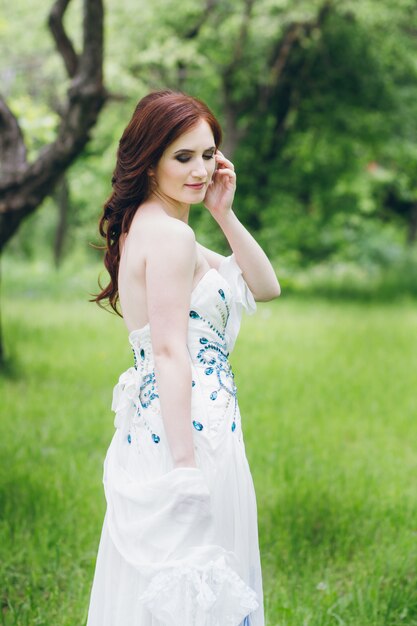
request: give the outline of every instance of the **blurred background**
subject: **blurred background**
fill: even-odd
[[[236,372],[248,455],[258,496],[260,540],[265,578],[265,603],[268,626],[379,625],[417,624],[416,380],[417,362],[417,4],[411,0],[291,0],[154,0],[150,3],[127,0],[36,0],[0,1],[0,130],[1,376],[0,565],[3,625],[83,625],[105,503],[100,485],[103,459],[112,433],[111,391],[119,373],[132,364],[123,322],[87,301],[97,290],[97,276],[106,284],[97,225],[110,185],[118,141],[139,99],[151,90],[167,87],[181,90],[204,99],[221,121],[224,133],[223,152],[234,162],[239,177],[234,211],[270,256],[283,290],[280,299],[258,305],[258,315],[243,321],[241,340],[232,356]],[[192,206],[190,222],[200,243],[229,255],[227,241],[204,206]]]

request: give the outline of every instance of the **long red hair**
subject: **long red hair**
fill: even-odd
[[[129,123],[124,131],[119,143],[116,165],[112,179],[112,193],[103,205],[103,213],[99,222],[99,233],[106,239],[104,264],[110,276],[110,283],[104,288],[99,284],[102,291],[91,300],[101,305],[101,301],[107,300],[114,311],[119,314],[117,307],[119,297],[118,290],[118,272],[120,259],[119,238],[122,233],[127,233],[137,208],[147,199],[150,193],[150,179],[148,173],[149,168],[156,166],[166,148],[182,134],[188,131],[201,120],[205,120],[211,128],[216,147],[220,145],[222,137],[221,129],[217,120],[206,104],[199,99],[180,92],[169,90],[163,90],[150,93],[139,101]]]

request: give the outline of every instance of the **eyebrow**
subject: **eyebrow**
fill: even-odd
[[[189,149],[179,149],[181,150],[177,150],[174,154],[181,153],[179,152],[186,153],[193,153],[196,151]],[[214,146],[207,148],[203,151],[206,152],[212,150],[214,151],[217,148]]]

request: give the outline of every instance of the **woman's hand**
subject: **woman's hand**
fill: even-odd
[[[236,176],[232,162],[225,158],[218,149],[215,156],[217,168],[214,173],[211,181],[209,185],[203,203],[215,219],[221,218],[231,209],[234,197],[236,186]]]

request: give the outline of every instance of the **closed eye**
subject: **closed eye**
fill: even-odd
[[[190,155],[184,154],[180,154],[175,157],[179,162],[184,163],[190,161],[191,157]],[[212,153],[206,153],[202,155],[205,160],[209,160],[214,158],[214,152],[210,152]]]

